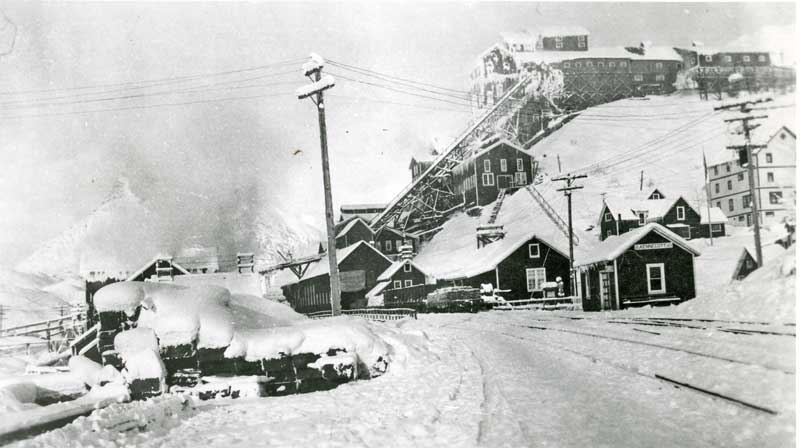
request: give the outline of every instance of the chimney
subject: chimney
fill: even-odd
[[[238,273],[254,273],[254,253],[237,253],[237,269]]]

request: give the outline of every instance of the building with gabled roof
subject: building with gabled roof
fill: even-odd
[[[651,193],[647,199],[628,199],[612,197],[606,198],[602,207],[600,217],[601,241],[613,235],[619,235],[652,222],[657,222],[664,225],[685,238],[708,237],[708,211],[704,212],[706,216],[705,223],[700,214],[681,195],[670,199],[651,199],[655,193]],[[719,219],[719,211],[715,211],[711,216],[714,226],[714,236],[725,236],[725,229]]]
[[[346,221],[356,216],[362,218],[365,222],[369,223],[373,218],[379,214],[386,208],[386,204],[380,204],[374,203],[372,204],[348,204],[340,206],[340,215],[339,222]]]
[[[633,306],[673,304],[694,298],[696,294],[694,263],[700,252],[677,234],[661,224],[651,222],[621,235],[612,235],[590,250],[576,257],[576,265],[579,269],[581,278],[581,295],[583,302],[583,309],[587,311],[616,310]]]
[[[378,276],[383,273],[393,262],[365,241],[359,241],[336,252],[340,278],[342,309],[352,309],[365,307],[367,303],[366,294],[376,285]],[[322,257],[310,263],[303,277],[282,285],[283,293],[289,303],[297,312],[308,313],[330,309],[330,288],[329,263],[327,257]]]
[[[357,215],[349,218],[336,224],[334,229],[336,234],[336,247],[339,249],[349,246],[359,241],[364,241],[371,243],[375,237],[373,232],[367,221]]]
[[[417,263],[409,259],[401,259],[391,264],[377,279],[378,283],[367,294],[368,306],[401,307],[418,306],[435,287],[436,281],[425,272]]]
[[[498,238],[484,245],[477,244],[480,229],[489,219],[495,204],[490,204],[482,208],[480,217],[463,212],[452,216],[432,239],[422,246],[414,261],[425,273],[437,279],[439,285],[469,285],[477,288],[482,284],[491,283],[495,289],[510,290],[502,295],[508,299],[525,299],[543,296],[544,282],[554,282],[559,277],[568,285],[570,276],[569,261],[569,247],[566,226],[554,219],[534,197],[530,185],[507,195],[493,222],[501,231]],[[566,215],[566,202],[560,192],[555,191],[555,186],[548,182],[538,187],[554,213]],[[579,229],[575,229],[581,242],[575,247],[576,253],[582,250],[583,244],[592,244],[591,239]]]

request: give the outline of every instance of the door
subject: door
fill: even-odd
[[[600,286],[601,306],[601,310],[609,310],[616,309],[616,304],[614,295],[613,272],[605,271],[601,271],[599,276]]]
[[[498,189],[505,189],[511,187],[511,184],[512,176],[508,175],[498,175],[497,178],[497,183]]]

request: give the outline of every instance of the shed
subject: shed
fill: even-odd
[[[374,240],[374,233],[367,222],[359,216],[352,216],[346,220],[336,224],[335,228],[336,234],[336,247],[339,249],[352,245],[360,241],[364,241],[370,243]]]
[[[366,294],[369,306],[404,307],[414,306],[420,303],[435,287],[435,280],[427,274],[418,264],[411,260],[400,260],[395,262],[378,277],[376,286]]]
[[[587,311],[612,310],[644,305],[660,305],[683,302],[696,296],[694,258],[701,254],[685,240],[667,228],[657,223],[649,223],[644,226],[620,235],[611,236],[584,255],[576,258],[576,264],[580,269],[582,289],[583,309]]]
[[[706,208],[700,210],[700,217],[701,215],[700,225],[697,229],[697,235],[702,238],[709,238],[709,236],[718,237],[726,236],[726,225],[728,218],[720,208],[716,207],[711,207],[710,209]]]

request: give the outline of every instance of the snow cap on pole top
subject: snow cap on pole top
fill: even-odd
[[[322,69],[325,63],[324,59],[316,53],[310,53],[310,59],[308,62],[304,63],[302,67],[304,76],[308,76],[312,74],[317,72]]]

